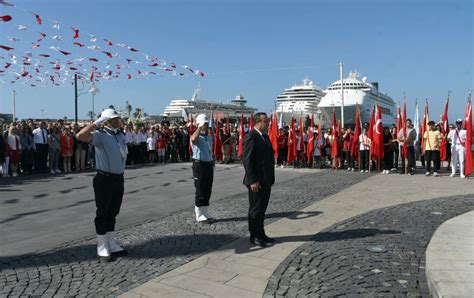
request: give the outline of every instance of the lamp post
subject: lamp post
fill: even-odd
[[[99,89],[95,86],[95,82],[91,81],[91,85],[87,92],[83,92],[79,93],[77,92],[80,91],[84,88],[85,84],[85,79],[75,74],[74,77],[75,100],[75,124],[79,123],[78,122],[78,98],[79,96],[84,94],[91,93],[92,95],[92,112],[95,113],[94,110],[94,104],[95,96],[99,91]],[[82,84],[82,86],[78,91],[77,84],[77,80],[80,79]]]

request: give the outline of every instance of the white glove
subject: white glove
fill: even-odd
[[[100,126],[109,120],[110,120],[110,117],[105,116],[101,116],[99,119],[94,122],[95,126],[99,127]]]

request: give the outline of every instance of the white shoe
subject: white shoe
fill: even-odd
[[[430,172],[427,172],[426,171],[425,176],[429,176],[430,174]]]
[[[361,170],[360,173],[364,173],[364,170]]]
[[[205,206],[201,207],[202,211],[202,213],[208,220],[212,220],[213,218],[208,212],[208,207],[210,206]]]
[[[434,172],[433,175],[434,177],[438,177],[440,175],[436,172]]]
[[[387,175],[391,173],[390,172],[389,170],[386,170],[386,173]]]
[[[347,170],[350,171],[351,171],[351,168],[348,167]]]
[[[284,165],[279,166],[282,168],[284,168]]]
[[[13,173],[12,176],[13,177],[17,177],[19,175],[17,173]]]
[[[464,174],[460,174],[460,178],[465,178],[466,176]]]
[[[97,235],[98,242],[97,249],[97,254],[99,258],[100,261],[104,261],[108,262],[111,260],[110,247],[109,249],[108,239],[107,235]]]
[[[127,251],[118,244],[117,243],[115,240],[115,232],[111,231],[106,233],[108,244],[110,252],[111,255],[122,256],[123,256],[127,255]]]
[[[453,173],[448,177],[452,177],[450,178],[455,177],[455,173]]]
[[[351,171],[354,172],[355,170],[355,168],[351,168]]]
[[[209,221],[209,220],[203,213],[203,207],[199,207],[195,206],[195,209],[196,221],[200,223],[204,223]]]
[[[365,173],[368,173],[370,171],[366,170],[365,169]]]
[[[62,172],[58,169],[57,170],[56,168],[55,173],[59,173],[58,174]]]

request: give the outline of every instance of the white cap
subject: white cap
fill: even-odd
[[[204,124],[209,122],[209,121],[206,115],[204,114],[199,114],[196,119],[196,124],[199,126],[204,125]]]
[[[456,123],[462,123],[463,121],[463,119],[460,119],[460,118],[456,120]]]
[[[108,108],[104,110],[103,110],[101,114],[101,116],[108,117],[110,119],[112,119],[120,117],[114,109]]]

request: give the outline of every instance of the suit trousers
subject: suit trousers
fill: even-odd
[[[124,190],[124,179],[123,175],[105,174],[98,172],[93,181],[94,195],[95,193],[96,213],[95,222],[96,234],[103,235],[110,231],[114,231],[116,221],[116,217],[119,213],[121,207]]]
[[[252,238],[255,237],[260,238],[265,235],[264,229],[264,225],[265,213],[269,202],[271,191],[271,186],[264,186],[257,192],[253,192],[248,185],[249,201],[249,206],[248,217],[250,237]]]
[[[35,146],[36,146],[35,163],[34,167],[36,173],[47,173],[48,171],[47,164],[49,147],[48,144],[42,144],[36,143]]]
[[[406,159],[408,160],[407,169],[408,169],[408,173],[414,173],[416,168],[415,154],[415,150],[414,146],[409,146],[407,147],[408,151],[408,155]],[[404,157],[402,157],[402,166],[401,171],[404,172],[405,170],[405,162],[406,162]]]
[[[214,169],[214,162],[205,162],[194,160],[192,166],[193,175],[195,188],[195,207],[209,206],[209,201],[211,196],[212,190],[213,179]]]

